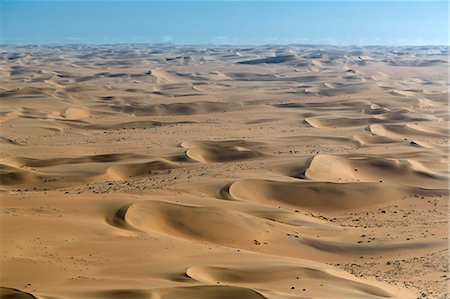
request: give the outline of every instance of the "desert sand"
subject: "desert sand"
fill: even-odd
[[[162,298],[169,299],[201,298],[449,298],[448,247],[448,47],[365,47],[265,46],[253,47],[148,45],[2,46],[1,51],[1,157],[1,298]]]

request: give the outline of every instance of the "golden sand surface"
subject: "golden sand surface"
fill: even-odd
[[[282,299],[305,298],[449,298],[448,287],[448,137],[448,47],[363,47],[277,46],[243,47],[221,46],[182,46],[158,45],[46,46],[2,46],[0,63],[1,137],[0,173],[1,187],[1,298],[119,298],[210,299],[255,298]]]

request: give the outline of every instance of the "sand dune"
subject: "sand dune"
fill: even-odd
[[[267,298],[257,292],[253,290],[245,288],[229,286],[192,286],[190,287],[182,287],[163,289],[154,291],[150,294],[153,296],[157,296],[157,298],[170,298],[203,299],[240,298],[259,299]]]
[[[364,126],[372,123],[376,123],[378,120],[375,118],[318,118],[312,117],[310,118],[306,118],[305,121],[313,127],[317,128],[336,127],[334,128],[341,127]]]
[[[377,114],[373,117],[366,117],[356,118],[346,117],[330,118],[314,117],[306,118],[305,121],[314,127],[318,128],[333,127],[337,128],[341,127],[366,126],[371,124],[375,124],[387,122],[393,123],[394,122],[410,122],[425,121],[429,119],[424,118],[420,118],[408,115],[402,111],[396,113],[384,112],[385,113],[374,112]],[[364,111],[367,112],[367,110]],[[370,112],[373,113],[373,111]]]
[[[309,222],[305,222],[301,225],[294,225],[280,222],[273,219],[263,218],[245,213],[224,208],[178,204],[154,200],[152,201],[143,201],[125,205],[116,212],[109,222],[123,229],[142,231],[153,237],[163,237],[184,242],[201,242],[234,248],[245,249],[249,251],[269,253],[270,254],[297,257],[309,257],[316,260],[325,257],[329,258],[338,255],[347,255],[352,256],[360,254],[370,255],[383,253],[389,254],[401,251],[405,252],[417,249],[430,248],[443,248],[446,242],[435,240],[427,242],[399,242],[391,243],[381,240],[373,244],[360,244],[354,241],[354,233],[350,232],[335,231],[331,235],[332,227],[319,227]],[[335,233],[348,237],[346,241],[336,238]],[[311,230],[322,235],[320,239],[315,236],[311,236]]]
[[[42,88],[24,87],[21,87],[9,90],[4,90],[0,92],[0,98],[7,100],[11,98],[17,98],[17,97],[30,99],[28,98],[35,98],[44,95],[44,96],[48,94],[47,92],[50,92],[51,89]]]
[[[255,149],[261,145],[255,142],[250,142],[242,140],[230,140],[228,141],[202,141],[184,142],[181,146],[187,149],[186,154],[189,158],[202,162],[223,162],[241,160],[263,157],[263,154]]]
[[[282,108],[299,108],[306,109],[314,111],[350,111],[366,109],[368,104],[364,101],[356,101],[348,102],[340,100],[335,101],[330,101],[314,102],[298,103],[294,102],[284,103],[276,105],[277,107]]]
[[[0,290],[0,294],[1,298],[10,299],[27,299],[36,298],[36,297],[29,293],[20,291],[20,290],[15,289],[11,288],[1,287]]]
[[[4,46],[0,54],[1,89],[0,128],[1,239],[0,298],[72,298],[77,299],[154,298],[252,298],[283,299],[306,298],[448,298],[448,134],[448,49],[444,47],[329,47],[313,45],[263,46],[185,46],[169,44],[75,45]]]
[[[21,167],[25,166],[28,167],[39,168],[55,166],[67,164],[76,164],[93,162],[96,163],[104,163],[115,162],[124,160],[129,159],[135,159],[144,158],[147,156],[128,153],[120,153],[118,154],[106,154],[89,156],[85,156],[69,158],[60,158],[40,159],[36,159],[21,157],[9,158],[5,159],[3,163],[13,166],[17,167]]]
[[[397,190],[394,186],[386,184],[360,183],[344,183],[310,182],[305,181],[295,182],[283,182],[264,180],[242,180],[234,183],[230,186],[229,191],[233,198],[275,206],[284,206],[303,209],[307,211],[341,211],[359,209],[373,205],[379,205],[400,197],[402,193]]]
[[[148,129],[163,126],[179,125],[193,123],[188,121],[172,122],[161,122],[149,120],[138,120],[140,121],[122,122],[114,122],[100,123],[78,122],[65,122],[64,125],[81,129],[94,130],[102,130],[137,129]]]
[[[140,163],[133,163],[121,165],[115,165],[108,168],[106,172],[106,176],[114,180],[124,180],[130,178],[130,177],[146,175],[150,174],[154,171],[171,169],[177,167],[176,165],[167,161],[156,160],[148,162]]]
[[[302,286],[308,286],[307,293],[310,297],[313,293],[315,298],[323,298],[331,296],[337,292],[348,298],[361,298],[366,296],[376,298],[392,298],[396,297],[380,288],[364,283],[360,282],[355,279],[347,277],[341,277],[338,272],[331,268],[326,267],[319,269],[309,266],[302,267],[294,266],[256,267],[252,268],[238,267],[233,268],[227,267],[208,266],[204,267],[194,267],[188,268],[186,272],[188,276],[200,281],[213,284],[215,283],[237,285],[245,286],[249,285],[256,286],[263,289],[265,284],[270,283],[277,283],[279,291],[283,290],[285,294],[276,294],[281,297],[293,298],[306,292],[306,288],[302,288]],[[300,287],[290,295],[286,290],[297,280],[299,280]]]
[[[86,118],[90,116],[90,114],[89,110],[84,109],[80,108],[69,108],[65,110],[63,116],[68,119],[81,119]]]
[[[375,124],[370,126],[371,132],[378,135],[390,138],[397,139],[422,140],[442,139],[448,137],[442,131],[440,132],[435,129],[431,129],[428,127],[422,127],[412,126],[408,124],[400,125],[393,125]]]
[[[133,227],[147,232],[159,234],[168,234],[171,236],[187,239],[201,240],[214,243],[231,245],[237,247],[255,245],[254,240],[266,235],[269,231],[271,226],[267,220],[259,219],[255,217],[234,211],[209,207],[189,206],[163,202],[153,201],[145,202],[135,203],[128,207],[124,217],[124,221]]]
[[[361,143],[361,145],[372,145],[390,143],[394,143],[398,142],[397,140],[390,138],[386,136],[381,136],[373,134],[358,134],[353,137],[357,140],[357,141]]]
[[[281,55],[279,56],[270,57],[264,58],[251,60],[243,61],[238,62],[238,63],[243,64],[255,65],[260,64],[270,64],[285,63],[291,61],[295,61],[295,55]]]
[[[13,185],[31,183],[38,179],[38,175],[30,171],[22,170],[17,168],[4,165],[0,165],[0,181],[2,185]]]
[[[243,105],[239,103],[230,103],[208,102],[198,102],[190,103],[182,103],[164,104],[144,106],[132,105],[122,106],[114,105],[110,106],[113,110],[140,116],[170,115],[185,115],[202,114],[215,112],[219,112],[234,111],[240,109]]]
[[[121,153],[117,154],[111,154],[65,158],[39,159],[33,159],[20,157],[4,159],[0,175],[2,185],[6,186],[13,185],[41,184],[45,181],[51,183],[65,182],[65,184],[78,183],[84,179],[91,179],[92,181],[105,180],[125,180],[132,177],[141,176],[148,176],[157,173],[162,170],[166,170],[175,168],[180,166],[168,160],[179,161],[180,159],[175,156],[171,157],[155,159],[150,156],[127,153]]]
[[[419,169],[415,168],[415,161],[392,159],[373,157],[349,157],[321,154],[313,157],[308,167],[304,172],[305,177],[313,180],[335,182],[382,182],[415,186],[426,188],[446,188],[447,184],[447,179],[424,169]]]

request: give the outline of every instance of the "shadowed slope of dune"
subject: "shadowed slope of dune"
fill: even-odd
[[[393,113],[389,112],[389,113],[378,114],[373,117],[361,117],[357,118],[353,117],[330,117],[326,118],[322,117],[309,117],[304,120],[315,128],[339,128],[343,127],[364,126],[368,125],[388,122],[392,123],[397,122],[409,122],[423,121],[428,119],[421,117],[410,116],[409,114],[403,112],[397,113]]]
[[[254,65],[263,64],[275,64],[284,63],[288,62],[293,61],[296,59],[296,55],[281,55],[279,56],[269,57],[258,59],[242,61],[238,62],[240,64]]]
[[[113,290],[101,291],[94,292],[90,294],[93,298],[100,298],[121,299],[127,298],[132,299],[146,299],[151,298],[149,292],[145,290],[137,289],[117,289]]]
[[[20,167],[26,166],[27,167],[42,168],[67,164],[94,163],[108,163],[121,161],[125,160],[136,159],[142,159],[148,156],[129,153],[117,153],[115,154],[107,154],[88,156],[60,158],[38,159],[29,158],[21,157],[3,159],[5,160],[2,162],[11,166]]]
[[[167,237],[171,239],[189,242],[203,242],[228,247],[245,249],[251,251],[269,253],[273,255],[299,257],[308,257],[319,261],[322,257],[334,258],[338,255],[354,256],[360,254],[366,254],[370,255],[384,253],[406,252],[411,250],[423,248],[442,248],[442,242],[402,242],[388,243],[381,240],[375,244],[362,244],[356,243],[354,233],[350,232],[337,231],[331,232],[333,228],[319,227],[311,222],[304,222],[300,225],[287,224],[271,219],[258,217],[242,212],[230,209],[205,206],[198,206],[172,203],[155,200],[151,201],[141,201],[126,205],[117,211],[107,222],[122,229],[143,231],[152,237]],[[316,234],[325,234],[318,240]]]
[[[21,291],[17,289],[10,288],[4,287],[0,287],[0,298],[5,299],[29,299],[36,298],[35,296],[29,293]]]
[[[274,106],[279,108],[294,109],[305,109],[317,112],[320,111],[348,111],[361,110],[367,108],[368,103],[364,101],[354,101],[350,102],[339,100],[335,100],[333,101],[311,102],[292,102],[277,104]]]
[[[151,298],[166,299],[226,299],[237,298],[260,299],[266,298],[258,292],[248,288],[231,286],[211,285],[199,285],[195,286],[179,286],[163,288],[157,288],[149,290],[137,289],[122,289],[102,291],[91,294],[94,298],[129,299],[147,299]]]
[[[0,184],[6,186],[12,185],[27,184],[35,182],[39,177],[39,175],[38,175],[33,172],[26,170],[19,169],[17,168],[4,165],[0,165]]]
[[[147,129],[165,126],[178,125],[188,124],[195,123],[190,121],[168,122],[162,122],[147,120],[140,120],[142,121],[120,122],[98,123],[99,124],[93,123],[70,123],[67,125],[81,129],[96,130],[117,130],[124,129],[122,130],[137,129]]]
[[[3,186],[14,185],[25,185],[46,182],[47,188],[53,184],[60,187],[59,183],[68,184],[78,184],[88,179],[92,181],[113,180],[125,180],[133,177],[151,175],[162,170],[174,169],[180,166],[169,160],[178,161],[178,156],[168,157],[167,159],[129,153],[120,153],[116,154],[111,154],[63,158],[41,159],[36,159],[19,157],[15,158],[7,158],[2,161],[5,165],[1,165],[0,174],[0,181]]]
[[[329,266],[323,265],[286,266],[250,267],[241,266],[233,267],[209,266],[195,266],[187,269],[186,274],[190,277],[203,282],[213,284],[218,282],[222,284],[242,286],[250,286],[263,289],[265,285],[271,283],[276,285],[275,290],[281,293],[276,295],[282,296],[282,293],[289,298],[299,296],[295,293],[302,289],[307,290],[308,297],[312,295],[316,298],[327,298],[334,296],[349,298],[360,298],[364,297],[377,298],[395,298],[395,295],[386,291],[379,287],[364,282],[358,281],[358,279]],[[293,291],[294,295],[288,292],[292,285],[297,285],[298,291]]]
[[[231,210],[209,207],[176,204],[172,203],[157,201],[147,201],[134,203],[128,207],[124,216],[124,221],[133,227],[147,232],[172,236],[185,239],[198,240],[221,244],[230,244],[236,246],[243,246],[247,247],[252,244],[254,239],[266,235],[271,229],[270,221]]]
[[[115,111],[131,114],[138,116],[152,116],[175,115],[188,115],[223,112],[234,111],[238,110],[242,108],[242,103],[202,101],[197,101],[190,103],[178,103],[166,104],[144,105],[138,105],[134,104],[126,105],[113,105],[108,106]]]
[[[329,182],[289,181],[283,182],[277,181],[250,179],[233,182],[228,190],[234,198],[248,201],[276,206],[282,205],[312,211],[324,211],[335,212],[359,209],[369,206],[376,205],[388,202],[402,196],[402,193],[392,186],[387,184],[377,183],[327,183]]]
[[[18,145],[22,145],[22,144],[12,139],[6,137],[0,136],[0,144]]]
[[[156,298],[167,299],[228,299],[235,298],[258,299],[263,299],[267,298],[255,291],[251,289],[239,287],[231,286],[226,286],[210,285],[208,286],[199,286],[177,287],[155,290],[150,293],[152,297],[155,296]]]
[[[178,166],[168,161],[160,160],[154,160],[154,161],[138,163],[121,164],[112,166],[108,168],[106,172],[106,176],[114,180],[124,180],[132,177],[146,175],[150,174],[154,171],[164,170],[176,168]]]
[[[227,141],[195,141],[182,143],[182,147],[187,148],[186,155],[190,158],[202,162],[225,162],[250,159],[256,158],[265,156],[256,149],[262,144],[241,140],[229,140]]]
[[[48,93],[52,91],[52,89],[48,88],[25,87],[24,87],[20,87],[15,89],[7,90],[0,91],[0,98],[3,98],[3,100],[8,100],[18,98],[39,98],[39,97],[47,95]]]
[[[436,140],[443,139],[448,137],[448,129],[442,129],[425,126],[420,126],[408,124],[374,124],[370,126],[370,131],[375,134],[381,136],[390,138],[398,140],[414,140],[412,141],[421,140],[431,141]]]

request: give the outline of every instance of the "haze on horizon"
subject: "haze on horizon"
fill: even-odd
[[[265,44],[318,44],[341,45],[448,45],[448,1],[288,1],[284,2],[264,1],[131,1],[22,1],[6,0],[0,2],[1,20],[1,44],[79,44],[140,43],[206,44],[258,45]]]

